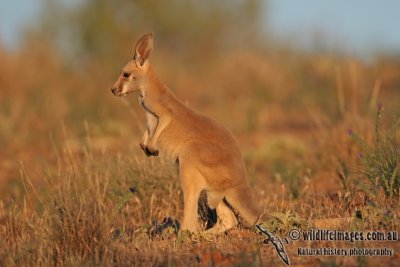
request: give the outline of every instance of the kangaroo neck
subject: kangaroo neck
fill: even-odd
[[[146,98],[158,98],[163,95],[166,94],[172,94],[172,93],[159,79],[156,74],[151,67],[148,71],[148,77],[147,88],[145,88],[145,92]]]
[[[148,80],[146,88],[141,92],[141,98],[142,106],[148,111],[159,117],[167,113],[171,113],[176,106],[181,105],[180,101],[169,88],[160,81],[154,71],[150,67],[148,75]]]

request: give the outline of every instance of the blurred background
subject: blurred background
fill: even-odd
[[[0,14],[0,191],[2,199],[20,196],[22,191],[20,181],[22,164],[31,174],[31,179],[39,184],[43,175],[54,168],[67,140],[72,153],[83,153],[89,135],[91,150],[103,153],[129,155],[136,153],[142,157],[138,144],[143,131],[144,118],[134,95],[126,97],[127,102],[112,96],[110,89],[122,67],[132,56],[135,43],[144,33],[153,32],[155,36],[155,45],[152,62],[161,79],[184,101],[194,108],[223,122],[237,135],[244,152],[250,174],[268,177],[280,177],[287,165],[293,166],[293,173],[301,166],[314,166],[306,160],[320,157],[319,153],[308,153],[318,139],[325,145],[336,140],[330,137],[314,136],[315,130],[325,129],[327,133],[339,127],[340,134],[364,118],[373,118],[377,103],[383,103],[386,113],[393,114],[400,111],[400,21],[398,1],[325,1],[309,0],[298,3],[286,0],[183,1],[127,0],[118,1],[96,0],[81,1],[77,0],[16,0],[1,3]]]
[[[114,97],[110,91],[123,66],[132,58],[136,42],[144,33],[153,32],[156,39],[151,61],[160,78],[186,104],[228,126],[237,138],[244,156],[250,182],[260,206],[280,223],[270,224],[272,231],[284,237],[292,227],[306,229],[318,220],[326,224],[321,228],[394,231],[399,229],[400,152],[399,148],[400,120],[392,120],[400,111],[400,0],[355,0],[349,1],[229,0],[118,0],[13,0],[0,3],[0,266],[124,266],[129,265],[186,266],[201,263],[205,266],[218,266],[218,260],[209,260],[213,251],[226,265],[249,266],[275,264],[281,259],[271,256],[273,248],[261,246],[251,233],[241,230],[218,237],[214,242],[194,241],[172,235],[163,240],[149,237],[152,227],[166,217],[182,219],[183,199],[175,163],[163,157],[146,157],[138,145],[145,128],[145,117],[135,94],[120,98]],[[296,257],[296,246],[288,246],[293,262],[307,266],[384,266],[392,264],[394,257],[346,257]],[[388,242],[385,247],[397,246],[393,251],[399,251],[398,242]]]

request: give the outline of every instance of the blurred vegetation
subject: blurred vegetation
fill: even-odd
[[[23,44],[12,53],[0,48],[0,199],[0,266],[25,265],[194,265],[244,265],[253,260],[254,265],[278,263],[279,259],[271,259],[272,250],[261,248],[253,233],[241,229],[213,239],[210,243],[178,237],[152,240],[142,231],[154,221],[171,215],[179,219],[182,214],[182,196],[174,165],[163,158],[146,158],[138,144],[144,129],[144,116],[133,94],[123,99],[112,97],[110,89],[121,68],[132,56],[135,42],[142,34],[152,31],[155,35],[155,50],[151,60],[161,79],[187,104],[227,125],[239,139],[247,166],[250,182],[261,204],[267,213],[289,215],[281,221],[289,228],[294,220],[308,224],[317,219],[354,218],[352,225],[338,225],[338,229],[347,230],[351,227],[361,230],[399,230],[399,196],[374,193],[372,179],[380,173],[380,164],[391,173],[396,167],[385,168],[386,152],[398,151],[398,130],[393,130],[387,138],[387,146],[371,147],[367,173],[360,168],[359,145],[348,134],[349,128],[368,144],[373,144],[376,127],[372,118],[378,103],[384,103],[386,115],[400,112],[400,59],[383,53],[369,62],[342,55],[319,52],[302,54],[289,44],[281,44],[265,35],[261,24],[264,1],[189,1],[127,1],[88,0],[65,6],[62,1],[46,0],[41,22],[28,28]],[[322,262],[303,258],[295,258],[296,262],[313,265]],[[384,117],[380,122],[385,128],[389,123]],[[294,247],[288,247],[290,255],[295,255]],[[330,262],[341,264],[341,259],[335,258]],[[371,261],[380,262],[380,258],[371,256]]]
[[[214,56],[222,50],[246,44],[254,44],[260,34],[261,24],[262,7],[265,3],[259,0],[241,1],[230,1],[228,5],[225,1],[188,1],[180,0],[166,1],[146,0],[124,1],[88,0],[68,8],[62,1],[46,1],[45,18],[43,22],[42,33],[51,34],[51,38],[63,47],[73,59],[78,61],[88,58],[106,61],[111,66],[121,58],[126,58],[127,51],[133,50],[137,37],[148,32],[153,32],[157,39],[157,48],[166,50],[174,54],[174,57],[183,57],[189,60],[194,56],[201,57],[204,61],[204,55]]]

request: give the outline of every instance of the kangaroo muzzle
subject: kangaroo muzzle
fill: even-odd
[[[120,96],[121,94],[121,89],[120,91],[117,87],[113,87],[112,89],[111,87],[111,92],[116,96]]]

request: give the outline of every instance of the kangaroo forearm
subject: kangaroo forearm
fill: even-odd
[[[150,137],[149,144],[150,146],[155,147],[157,143],[160,136],[165,129],[170,123],[172,120],[170,115],[165,115],[161,117],[160,116],[158,124],[155,130],[153,135]]]
[[[147,128],[141,140],[141,146],[144,145],[144,146],[148,143],[149,133],[148,129]]]
[[[159,119],[152,114],[153,113],[146,112],[147,128],[147,133],[150,138],[154,135],[156,128],[157,128]]]

